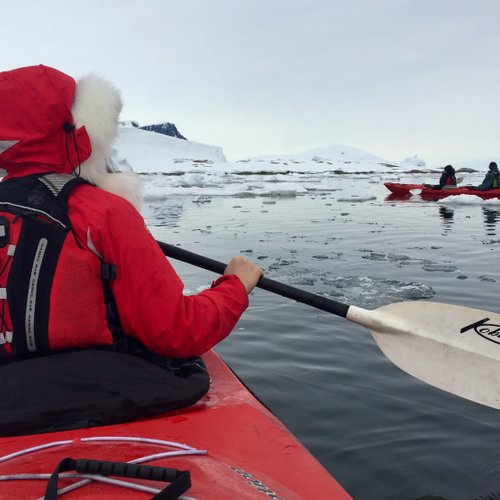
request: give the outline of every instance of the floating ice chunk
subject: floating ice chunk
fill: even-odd
[[[483,204],[489,200],[484,200],[478,196],[474,195],[464,194],[454,195],[438,200],[438,204],[453,204],[462,205]]]
[[[338,198],[337,201],[342,202],[364,202],[373,200],[377,200],[375,196],[351,196],[353,197],[345,198]]]
[[[295,197],[297,193],[297,190],[291,189],[282,189],[278,190],[271,190],[266,194],[272,197]]]
[[[494,199],[490,199],[484,200],[484,205],[487,205],[500,206],[500,199],[496,198],[492,198]]]
[[[444,264],[429,263],[425,263],[422,268],[424,270],[430,272],[438,272],[436,271],[445,272],[454,272],[458,270],[457,266]]]
[[[198,187],[202,187],[206,185],[205,178],[202,174],[186,174],[183,178],[177,179],[176,185],[183,187],[191,187],[195,186]]]
[[[191,201],[194,203],[201,204],[205,203],[209,203],[212,201],[210,197],[209,196],[201,195],[199,196],[198,196]]]

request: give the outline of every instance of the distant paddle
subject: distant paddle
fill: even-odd
[[[384,354],[401,369],[424,382],[462,397],[500,410],[500,314],[472,308],[433,302],[413,301],[395,303],[373,310],[368,310],[352,305],[348,305],[262,277],[257,287],[348,319],[369,329],[375,341]],[[225,272],[225,264],[166,243],[158,242],[164,254],[170,257],[219,274]]]

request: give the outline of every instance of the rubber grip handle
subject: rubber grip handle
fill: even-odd
[[[106,461],[86,459],[76,459],[75,470],[80,473],[93,474],[97,474],[105,476],[114,476],[132,478],[144,479],[157,481],[170,482],[174,481],[177,477],[179,471],[176,469],[160,467],[119,462]]]

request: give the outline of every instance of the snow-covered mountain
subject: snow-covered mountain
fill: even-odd
[[[114,152],[113,159],[121,169],[131,168],[137,173],[167,172],[186,169],[186,165],[180,166],[187,163],[191,167],[193,163],[202,165],[217,162],[226,162],[222,148],[177,138],[166,135],[145,130],[132,125],[128,122],[119,127],[117,140],[114,146]]]
[[[407,158],[402,161],[401,161],[399,165],[404,168],[425,168],[426,164],[427,163],[416,155]]]
[[[259,159],[288,161],[345,162],[370,163],[380,163],[389,164],[390,162],[365,151],[357,148],[341,145],[324,145],[296,154],[290,154],[259,156],[252,159]]]
[[[332,171],[336,173],[395,173],[419,169],[426,172],[425,162],[416,156],[407,159],[399,164],[389,161],[358,148],[340,145],[326,145],[295,154],[257,156],[233,162],[228,162],[221,147],[195,142],[145,130],[139,127],[136,122],[122,122],[119,130],[113,158],[116,164],[123,170],[131,169],[139,173],[199,172],[206,170],[231,173],[282,172],[323,172]]]

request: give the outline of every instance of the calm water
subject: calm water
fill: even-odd
[[[251,296],[251,305],[230,337],[216,349],[236,372],[310,450],[355,499],[376,499],[412,500],[429,494],[451,500],[500,498],[500,412],[442,392],[400,371],[379,351],[367,329],[340,318],[257,289]],[[500,262],[500,205],[444,205],[413,198],[408,201],[389,201],[384,186],[364,178],[349,176],[337,178],[338,190],[314,191],[292,197],[212,197],[201,201],[189,195],[157,198],[146,207],[146,220],[157,238],[224,262],[240,252],[262,265],[268,277],[351,304],[371,309],[400,300],[432,300],[500,312]],[[210,282],[214,275],[190,266],[173,262],[191,293]]]

